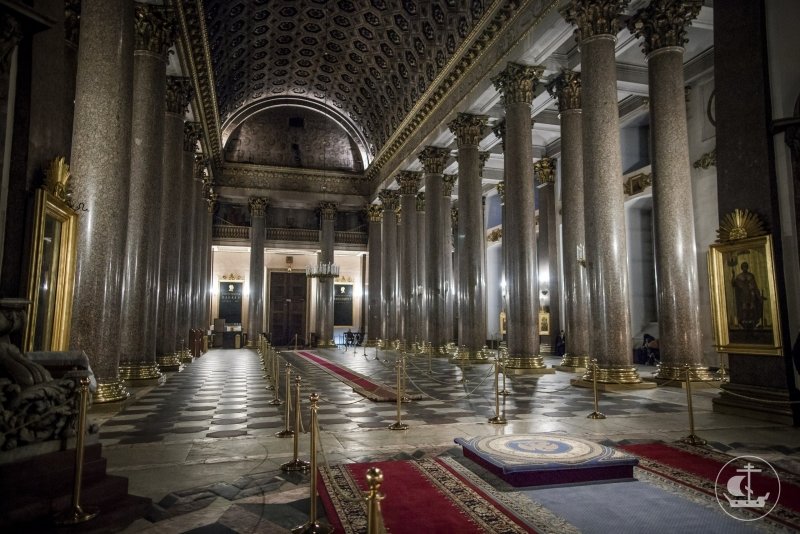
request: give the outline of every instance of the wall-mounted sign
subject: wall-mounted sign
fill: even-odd
[[[353,326],[353,284],[334,284],[334,326]]]
[[[219,317],[224,318],[227,324],[234,323],[239,325],[242,321],[242,300],[243,282],[228,281],[219,281]]]

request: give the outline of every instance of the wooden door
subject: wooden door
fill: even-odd
[[[304,344],[305,328],[306,294],[307,288],[306,277],[304,273],[285,272],[270,272],[270,325],[271,343],[276,346],[284,346],[293,345],[296,333],[299,344]]]

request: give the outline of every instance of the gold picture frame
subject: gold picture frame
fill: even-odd
[[[711,302],[717,352],[774,355],[782,355],[780,324],[776,288],[772,239],[768,234],[710,245],[708,264],[710,280]]]
[[[539,335],[550,335],[550,312],[540,311],[538,317],[538,323]]]

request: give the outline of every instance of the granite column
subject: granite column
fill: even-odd
[[[453,266],[457,264],[454,234],[454,226],[457,221],[453,217],[452,193],[458,176],[454,174],[449,175],[445,174],[443,178],[444,211],[445,215],[444,227],[445,231],[445,246],[442,251],[445,279],[446,313],[446,326],[448,350],[452,351],[455,349],[454,344],[458,334],[457,329],[457,298],[458,286],[457,273]]]
[[[197,145],[202,133],[200,122],[186,122],[184,126],[183,160],[180,192],[177,198],[181,206],[181,217],[179,222],[180,234],[180,259],[178,305],[178,325],[177,338],[180,346],[181,358],[184,363],[190,363],[194,358],[189,350],[192,313],[192,289],[194,262],[194,235],[193,228],[196,205],[194,201],[194,183],[197,165]]]
[[[248,314],[247,331],[248,337],[247,348],[258,347],[259,337],[263,329],[264,305],[264,250],[266,209],[268,204],[268,199],[264,197],[249,197],[248,204],[251,216],[250,235],[250,262],[249,267]]]
[[[385,189],[378,194],[383,206],[382,239],[382,271],[381,275],[382,287],[381,291],[382,297],[382,326],[383,348],[390,348],[397,337],[396,293],[397,239],[396,232],[397,228],[395,211],[398,206],[398,198],[397,191]]]
[[[382,274],[381,263],[382,244],[381,233],[381,227],[383,216],[383,205],[373,204],[368,207],[368,217],[369,223],[368,232],[368,295],[367,299],[368,307],[368,319],[366,335],[366,346],[379,346],[382,334],[381,287]]]
[[[429,341],[428,334],[426,279],[426,259],[428,251],[426,219],[425,204],[425,196],[424,192],[419,192],[416,197],[417,237],[416,236],[417,254],[417,286],[416,288],[417,300],[418,349],[422,350]]]
[[[417,227],[416,197],[421,178],[421,173],[409,171],[401,171],[398,180],[400,187],[400,202],[402,213],[400,229],[403,235],[402,244],[403,248],[401,261],[399,265],[399,297],[400,309],[403,316],[402,329],[400,335],[401,345],[404,350],[411,350],[419,339],[417,307]]]
[[[319,326],[318,330],[319,334],[317,346],[322,347],[335,347],[334,332],[334,279],[336,274],[331,268],[330,272],[320,274],[318,278],[319,308]],[[334,251],[335,235],[335,223],[337,208],[336,203],[323,201],[320,205],[320,250],[319,261],[320,265],[328,265],[332,268],[335,263]]]
[[[534,164],[535,175],[537,179],[538,209],[538,230],[537,243],[539,292],[541,312],[547,312],[547,321],[549,344],[551,351],[555,346],[555,341],[561,329],[560,318],[560,299],[559,282],[557,226],[555,183],[556,168],[554,159],[544,157]]]

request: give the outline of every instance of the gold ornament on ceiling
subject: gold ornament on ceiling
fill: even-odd
[[[767,234],[767,231],[760,217],[755,213],[747,209],[737,209],[732,212],[724,216],[717,231],[717,242],[722,243]]]

